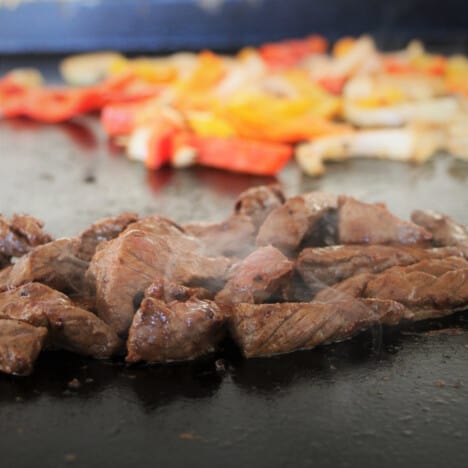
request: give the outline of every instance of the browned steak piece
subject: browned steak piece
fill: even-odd
[[[223,255],[243,258],[255,249],[255,240],[258,229],[265,219],[272,210],[282,205],[284,197],[278,185],[255,187],[247,190],[240,195],[235,204],[234,211],[227,220],[217,223],[190,223],[183,226],[186,233],[199,239],[203,248],[203,254],[210,256],[216,256]]]
[[[411,222],[403,221],[388,211],[384,204],[372,204],[361,202],[351,197],[343,196],[338,197],[338,236],[339,244],[392,244],[415,245],[427,245],[432,237],[429,231]]]
[[[411,217],[412,221],[428,230],[432,235],[434,244],[438,246],[456,246],[463,249],[464,254],[468,259],[468,227],[458,223],[448,216],[432,211],[427,211],[417,210],[413,212]]]
[[[36,327],[21,321],[6,319],[0,319],[0,372],[19,375],[28,375],[32,372],[35,361],[41,350],[45,339],[47,335],[47,329],[43,327]]]
[[[315,301],[340,301],[356,297],[399,301],[414,313],[414,320],[419,320],[447,315],[459,310],[468,309],[468,261],[460,256],[439,259],[429,259],[407,266],[396,266],[377,274],[363,274],[352,277],[332,287],[319,292],[316,297]]]
[[[55,289],[65,292],[81,292],[84,288],[84,277],[89,264],[78,257],[79,240],[75,238],[62,238],[34,248],[26,255],[20,258],[13,266],[6,281],[8,287],[14,287],[34,281],[43,283]]]
[[[255,247],[255,238],[257,230],[250,217],[243,215],[233,215],[225,221],[218,223],[200,223],[186,224],[182,227],[186,233],[196,238],[200,241],[203,254],[211,256],[228,256],[243,257],[251,252]]]
[[[9,276],[13,266],[11,265],[0,270],[0,292],[4,291],[9,288],[8,287]]]
[[[213,299],[214,295],[212,292],[204,288],[188,287],[162,279],[159,279],[155,281],[145,290],[144,297],[151,297],[155,299],[160,299],[165,302],[178,301],[185,301],[193,297],[200,299]]]
[[[41,326],[49,328],[49,342],[52,346],[99,358],[107,358],[119,351],[120,341],[114,331],[95,315],[74,305],[67,296],[40,283],[29,283],[12,290],[7,291],[0,294],[0,318],[20,320],[35,326]]]
[[[134,223],[117,238],[106,243],[99,248],[91,261],[86,277],[96,293],[98,315],[121,335],[126,335],[134,314],[134,301],[155,279],[162,278],[186,285],[219,289],[224,282],[232,261],[223,257],[210,258],[200,255],[200,242],[185,234],[181,228],[171,221],[159,216],[154,216]]]
[[[178,301],[165,302],[151,297],[146,297],[134,317],[129,332],[127,343],[128,354],[126,358],[127,362],[135,363],[140,361],[159,362],[190,360],[214,350],[224,333],[224,316],[216,304],[211,301],[191,298],[184,302]]]
[[[308,248],[303,250],[297,259],[296,268],[309,288],[316,292],[326,287],[342,281],[357,274],[364,273],[377,273],[393,266],[414,264],[424,259],[439,258],[444,258],[452,256],[463,256],[462,251],[455,247],[424,249],[416,247],[377,245],[342,245],[319,248]]]
[[[258,246],[273,245],[287,255],[293,254],[303,244],[309,244],[309,237],[318,235],[316,241],[318,245],[323,245],[336,242],[334,241],[333,222],[324,221],[324,226],[332,231],[322,233],[319,224],[335,213],[337,206],[337,197],[330,194],[318,192],[313,192],[291,198],[282,205],[272,210],[260,227],[256,242]]]
[[[224,287],[214,298],[217,303],[226,305],[245,302],[248,303],[260,303],[266,301],[278,290],[286,284],[291,276],[293,268],[293,262],[289,261],[279,250],[271,246],[259,248],[242,261]]]
[[[10,265],[10,259],[7,257],[1,254],[0,255],[0,269],[2,269]]]
[[[312,348],[318,345],[339,341],[352,337],[358,332],[375,324],[395,325],[405,319],[411,318],[412,314],[402,305],[392,301],[366,300],[357,300],[353,299],[336,303],[287,303],[254,305],[250,304],[238,304],[234,306],[232,315],[229,319],[229,324],[232,335],[245,357],[265,356]]]
[[[16,214],[10,219],[0,215],[0,255],[3,259],[13,257],[18,257],[23,255],[28,252],[31,248],[51,241],[52,239],[49,235],[42,230],[43,223],[32,216]]]
[[[271,211],[281,206],[285,201],[284,195],[279,185],[273,183],[273,185],[253,187],[240,194],[235,203],[234,210],[234,214],[249,217],[257,229],[259,228]]]
[[[81,233],[80,237],[80,243],[78,251],[78,257],[89,262],[94,254],[97,246],[103,241],[110,240],[116,237],[128,226],[132,223],[138,221],[138,215],[134,213],[123,213],[117,216],[103,219],[91,225],[91,226]]]

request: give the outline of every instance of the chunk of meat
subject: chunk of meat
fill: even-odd
[[[0,319],[0,372],[18,375],[28,375],[32,372],[34,364],[42,348],[47,335],[47,329],[43,327],[36,327],[21,321],[6,319]]]
[[[323,223],[326,228],[325,232],[321,232],[319,224],[329,216],[336,212],[337,204],[337,197],[331,194],[319,192],[313,192],[291,198],[282,205],[271,211],[260,228],[256,241],[259,246],[273,245],[287,255],[295,253],[300,246],[315,243],[320,246],[335,243],[334,223],[328,221]],[[314,242],[310,242],[314,236]]]
[[[81,292],[85,289],[84,280],[85,274],[89,264],[78,257],[79,240],[75,238],[62,238],[34,248],[26,255],[20,258],[13,266],[10,271],[6,282],[8,288],[15,287],[34,281],[43,283],[55,289],[65,292]]]
[[[107,358],[113,355],[119,350],[120,341],[114,331],[100,319],[92,313],[75,306],[67,296],[40,283],[29,283],[15,289],[0,293],[0,318],[5,318],[19,320],[35,326],[47,327],[49,331],[49,337],[48,341],[52,346],[72,351],[80,354],[92,356],[96,358]]]
[[[10,265],[0,270],[0,292],[4,291],[9,288],[8,287],[9,276],[14,265]]]
[[[236,304],[233,308],[233,312],[229,320],[230,330],[234,339],[246,357],[266,356],[274,354],[291,352],[296,350],[309,349],[319,345],[343,340],[351,337],[360,331],[377,324],[395,325],[406,319],[412,318],[412,314],[402,305],[392,301],[366,300],[353,300],[331,303],[285,303],[253,305],[249,304]]]
[[[3,259],[22,256],[34,247],[51,241],[52,239],[48,234],[43,231],[43,223],[32,216],[16,214],[10,219],[0,215],[0,255]]]
[[[448,315],[456,311],[468,308],[468,261],[460,256],[438,259],[429,259],[407,266],[396,266],[377,274],[363,274],[352,277],[334,286],[318,293],[314,300],[326,302],[339,301],[355,298],[372,298],[384,300],[395,300],[404,305],[414,313],[414,320],[420,320]]]
[[[232,261],[223,257],[209,258],[199,254],[201,249],[199,241],[185,234],[181,228],[165,218],[154,216],[134,223],[117,238],[106,243],[98,249],[91,262],[87,275],[88,281],[96,293],[98,315],[121,335],[126,335],[134,314],[134,298],[139,295],[156,279],[162,278],[185,285],[206,287],[210,289],[219,289],[224,283]]]
[[[430,210],[425,211],[421,210],[417,210],[413,212],[411,217],[412,221],[428,230],[432,235],[433,243],[438,246],[455,246],[463,250],[465,257],[468,257],[468,227],[457,222],[450,217]]]
[[[339,244],[390,244],[413,245],[428,245],[432,237],[429,231],[413,223],[402,220],[390,213],[383,204],[372,204],[361,202],[351,197],[343,196],[338,197],[338,236]]]
[[[155,299],[160,299],[165,302],[178,301],[185,301],[193,297],[200,299],[213,299],[214,296],[212,292],[204,288],[188,287],[162,279],[159,279],[155,281],[145,290],[144,297],[151,297]]]
[[[190,223],[183,226],[186,233],[195,237],[200,240],[206,255],[213,256],[223,255],[243,258],[255,249],[255,239],[260,226],[271,211],[284,203],[284,197],[278,185],[270,185],[251,188],[242,193],[236,201],[233,213],[227,220],[217,223]]]
[[[127,344],[128,354],[125,361],[132,363],[141,361],[158,362],[189,360],[213,351],[224,334],[224,317],[215,302],[191,298],[184,302],[174,301],[167,303],[159,299],[147,297],[143,301],[133,320],[129,333]]]
[[[110,240],[116,237],[126,228],[132,223],[136,222],[138,219],[138,214],[129,212],[127,213],[123,213],[117,216],[103,219],[91,225],[91,226],[81,233],[80,237],[80,244],[78,250],[78,257],[89,262],[94,254],[97,246],[103,241]]]
[[[10,259],[7,257],[1,254],[0,255],[0,270],[6,267],[10,264]]]
[[[425,249],[414,247],[378,245],[342,245],[319,248],[308,248],[303,250],[297,259],[296,268],[309,288],[315,292],[360,273],[376,273],[398,265],[404,266],[419,262],[424,259],[439,258],[444,258],[452,256],[463,256],[462,251],[456,247]]]
[[[286,201],[283,193],[278,183],[266,186],[260,186],[251,188],[243,192],[238,198],[235,203],[234,210],[235,215],[245,216],[249,217],[256,228],[259,228],[271,211],[279,207]]]
[[[224,287],[214,298],[217,303],[226,305],[245,302],[248,303],[260,303],[266,301],[279,289],[286,284],[292,273],[293,267],[293,262],[289,261],[279,250],[271,246],[259,248],[242,261]]]

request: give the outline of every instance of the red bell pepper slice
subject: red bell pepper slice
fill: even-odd
[[[158,169],[169,162],[171,158],[173,146],[172,147],[173,138],[179,129],[169,124],[162,124],[154,128],[148,142],[148,152],[145,161],[145,166],[149,169],[153,170]]]
[[[186,135],[183,145],[193,148],[196,152],[196,161],[198,164],[231,171],[259,175],[273,175],[279,172],[291,158],[293,153],[292,146],[284,144],[269,143],[238,138],[207,137],[203,137],[192,134]],[[174,151],[179,150],[175,147]]]
[[[329,76],[331,77],[324,77],[318,80],[318,84],[324,88],[324,89],[332,94],[337,95],[341,95],[344,87],[347,81],[345,77],[335,77]]]
[[[272,68],[278,69],[292,67],[308,55],[313,54],[325,53],[328,47],[328,43],[326,39],[317,35],[312,35],[302,39],[287,40],[273,43],[266,43],[259,48],[259,52],[264,61]]]
[[[128,135],[135,127],[137,110],[141,105],[141,103],[135,103],[131,102],[129,103],[117,103],[104,106],[101,113],[101,122],[107,134],[111,136]]]

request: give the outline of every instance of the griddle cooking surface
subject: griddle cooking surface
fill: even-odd
[[[65,353],[43,353],[32,377],[22,378],[0,375],[0,468],[53,467],[234,466],[395,467],[436,466],[465,467],[468,454],[468,314],[459,314],[448,319],[401,330],[374,330],[343,344],[266,359],[243,360],[228,342],[220,354],[195,363],[152,367],[127,367],[120,362],[97,362]],[[147,173],[143,167],[129,162],[109,147],[96,118],[90,117],[59,126],[44,126],[20,120],[0,123],[0,153],[2,172],[0,213],[26,212],[45,220],[49,231],[56,236],[74,234],[99,218],[130,209],[145,214],[159,212],[180,221],[199,220],[219,220],[228,214],[239,192],[251,186],[274,181],[201,169]],[[422,167],[379,161],[360,161],[330,165],[326,176],[319,180],[306,178],[292,163],[279,177],[289,195],[315,189],[351,194],[366,201],[386,201],[393,212],[407,218],[413,208],[432,208],[446,213],[468,224],[468,165],[442,155]],[[451,329],[450,333],[426,333],[434,329]],[[67,384],[76,377],[79,386]]]

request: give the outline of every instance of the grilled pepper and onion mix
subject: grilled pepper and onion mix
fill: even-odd
[[[61,74],[69,86],[57,88],[45,86],[39,71],[31,69],[14,70],[0,78],[0,118],[25,117],[47,123],[63,122],[82,114],[99,111],[103,127],[107,134],[123,147],[129,158],[144,162],[149,169],[157,169],[166,164],[181,167],[200,164],[227,170],[262,175],[273,175],[280,171],[294,154],[302,170],[311,175],[321,175],[325,169],[324,162],[359,157],[384,158],[402,161],[423,162],[442,149],[461,159],[468,160],[468,58],[462,55],[446,56],[427,53],[420,42],[414,41],[404,50],[388,53],[379,52],[370,37],[343,38],[330,47],[326,40],[318,35],[301,39],[265,44],[257,48],[245,48],[234,56],[224,56],[208,51],[197,53],[177,53],[166,57],[129,59],[113,51],[73,56],[61,62]]]

